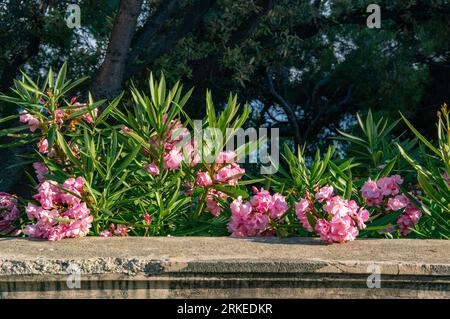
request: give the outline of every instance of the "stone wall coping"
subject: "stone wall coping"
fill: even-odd
[[[157,275],[184,273],[233,274],[257,273],[278,274],[367,274],[369,265],[375,264],[379,266],[382,274],[397,275],[450,276],[450,241],[438,240],[390,239],[358,239],[350,243],[328,245],[311,238],[251,238],[243,239],[224,237],[141,237],[111,238],[88,237],[76,239],[65,239],[58,242],[24,239],[0,238],[0,281],[11,280],[12,276],[18,280],[25,275],[59,275],[67,274],[67,267],[71,264],[77,265],[83,274],[98,275],[132,276],[136,278]]]

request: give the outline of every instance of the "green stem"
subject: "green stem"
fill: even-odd
[[[199,199],[198,204],[196,208],[196,210],[194,214],[194,221],[198,221],[201,214],[203,210],[204,205],[206,198],[208,190],[209,189],[205,189],[205,191],[203,195]]]

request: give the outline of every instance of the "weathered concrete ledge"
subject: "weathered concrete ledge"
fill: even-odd
[[[303,238],[279,239],[244,239],[199,237],[117,238],[96,238],[92,237],[53,242],[19,239],[0,239],[0,298],[211,298],[409,298],[450,298],[450,241],[428,240],[360,240],[340,245],[325,245],[316,240]],[[375,286],[378,277],[380,288],[368,288]]]

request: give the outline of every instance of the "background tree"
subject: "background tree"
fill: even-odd
[[[96,0],[61,1],[41,0],[0,0],[0,91],[5,91],[20,74],[20,68],[41,76],[49,66],[59,67],[64,60],[69,62],[71,76],[91,75],[91,80],[84,84],[99,98],[112,98],[133,81],[138,86],[144,87],[150,71],[155,73],[164,72],[169,83],[180,79],[195,89],[192,101],[185,109],[195,119],[204,114],[204,95],[206,88],[211,88],[218,103],[225,101],[230,91],[238,93],[241,100],[250,102],[253,109],[251,124],[280,127],[282,134],[296,144],[321,141],[332,127],[350,123],[355,112],[371,109],[376,113],[385,113],[397,117],[400,109],[422,131],[432,136],[435,114],[441,103],[450,100],[450,18],[450,4],[448,0],[404,0],[400,1],[326,0],[301,1],[295,0]],[[75,2],[81,7],[81,29],[68,29],[65,19],[67,4]],[[366,24],[368,3],[378,3],[381,8],[381,29],[369,29]],[[17,112],[11,106],[1,104],[0,113],[4,115]]]

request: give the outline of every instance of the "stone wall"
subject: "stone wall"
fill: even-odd
[[[53,242],[19,239],[0,239],[0,298],[220,298],[432,298],[450,298],[450,241],[426,240],[357,240],[348,244],[326,245],[314,239],[299,238],[285,239],[244,239],[199,237],[117,238],[96,238],[92,237]]]

